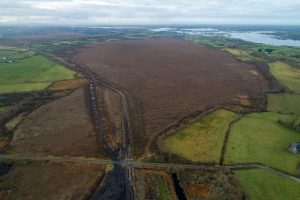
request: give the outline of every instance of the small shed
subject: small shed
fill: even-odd
[[[290,152],[295,153],[300,153],[300,142],[295,142],[291,144],[291,145],[288,149]]]

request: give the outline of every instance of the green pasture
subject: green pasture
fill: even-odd
[[[42,56],[38,55],[31,51],[11,51],[4,50],[3,52],[0,48],[0,59],[3,58],[0,63],[0,93],[22,92],[25,91],[40,90],[45,88],[55,81],[69,79],[73,79],[76,73],[62,66],[57,64]]]
[[[275,78],[283,85],[289,89],[295,92],[300,94],[300,69],[296,68],[293,67],[283,62],[279,61],[268,64],[270,67],[270,71]]]
[[[281,93],[283,94],[268,94],[267,97],[267,107],[268,111],[280,113],[293,115],[298,116],[300,116],[300,95],[291,94],[285,93]]]
[[[292,174],[296,173],[298,164],[300,163],[300,154],[295,154],[291,153],[286,149],[294,142],[300,141],[300,134],[293,130],[286,127],[279,122],[279,120],[285,121],[294,119],[293,117],[276,113],[266,112],[264,113],[253,113],[246,115],[232,126],[227,145],[227,150],[225,156],[225,164],[246,163],[261,163]]]
[[[264,170],[256,169],[251,169],[249,170],[245,170],[235,171],[234,174],[237,178],[241,184],[246,193],[251,200],[294,200],[299,199],[300,195],[300,183],[270,172]]]
[[[224,139],[225,135],[230,123],[238,115],[234,113],[226,110],[220,109],[201,118],[195,122],[169,136],[164,140],[163,145],[163,149],[168,152],[184,157],[184,158],[192,161],[209,162],[219,162]]]

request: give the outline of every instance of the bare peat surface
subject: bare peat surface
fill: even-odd
[[[130,139],[133,156],[136,157],[142,155],[148,148],[150,143],[155,137],[169,126],[177,123],[181,120],[194,114],[218,106],[244,106],[253,108],[257,108],[262,101],[263,91],[263,84],[259,76],[252,71],[257,71],[255,67],[251,65],[236,61],[227,53],[208,47],[204,45],[181,40],[171,39],[153,39],[149,40],[136,40],[105,42],[91,44],[80,49],[78,53],[73,57],[73,62],[88,68],[97,74],[97,79],[111,83],[125,90],[128,99],[132,133]],[[238,99],[242,96],[244,98],[249,98],[249,102],[246,106]]]
[[[86,105],[84,88],[79,88],[70,95],[54,101],[40,107],[28,115],[21,123],[14,132],[14,135],[9,150],[10,153],[33,155],[54,155],[59,156],[66,155],[70,156],[101,157],[105,156],[101,145],[97,141],[97,135],[94,129],[92,121],[89,115],[89,111]]]

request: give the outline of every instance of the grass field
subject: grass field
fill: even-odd
[[[234,173],[240,182],[248,196],[249,196],[251,200],[294,200],[299,199],[300,195],[300,184],[294,181],[276,174],[271,173],[267,171],[256,169],[251,170],[247,170],[237,171]]]
[[[4,50],[0,48],[0,60],[1,58],[0,67],[0,93],[21,92],[25,91],[40,90],[45,88],[54,82],[60,80],[73,79],[76,73],[64,67],[53,62],[42,56],[38,55],[31,51],[8,50]]]
[[[247,52],[242,50],[230,48],[225,48],[224,50],[232,54],[240,59],[244,61],[256,61],[263,60],[257,57],[255,57],[251,55]]]
[[[286,114],[290,114],[298,116],[300,116],[300,95],[296,95],[285,93],[281,94],[268,94],[267,97],[268,106],[267,107],[268,111],[275,112],[283,113]]]
[[[297,166],[300,162],[300,154],[295,155],[287,151],[287,149],[294,141],[300,141],[300,134],[279,124],[277,120],[290,120],[292,117],[275,113],[267,112],[263,113],[253,113],[245,116],[236,123],[232,127],[228,142],[227,151],[225,157],[225,164],[240,163],[251,163],[256,162],[265,164],[290,173],[295,174],[297,170]]]
[[[270,69],[270,71],[272,74],[280,83],[296,93],[300,94],[300,69],[296,68],[294,68],[291,66],[285,63],[278,61],[270,64],[269,63]]]
[[[158,188],[158,191],[157,198],[161,200],[168,200],[169,195],[168,186],[165,180],[161,177],[157,176],[155,179],[155,183],[154,186],[155,184]]]
[[[235,113],[225,110],[220,109],[204,117],[190,125],[167,137],[164,141],[163,148],[167,151],[176,154],[185,158],[192,161],[213,162],[219,162],[220,156],[225,134],[231,121],[237,116]]]

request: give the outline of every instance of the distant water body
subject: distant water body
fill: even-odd
[[[300,40],[284,39],[276,38],[274,34],[271,34],[276,32],[274,31],[232,31],[220,30],[212,28],[159,28],[155,29],[150,29],[155,32],[166,31],[170,31],[184,34],[195,35],[199,35],[203,36],[210,37],[221,35],[231,38],[238,39],[255,43],[259,43],[268,45],[281,46],[290,46],[299,47],[300,45]]]
[[[275,36],[269,33],[267,35],[266,32],[231,32],[226,34],[231,38],[240,39],[246,41],[257,43],[268,44],[266,45],[283,46],[300,46],[300,41],[298,40],[284,39],[280,39],[273,37]]]

